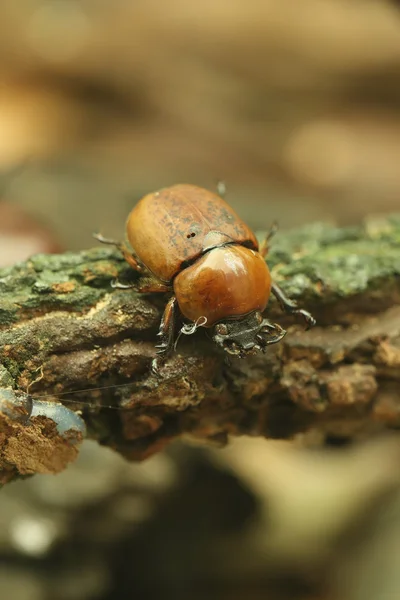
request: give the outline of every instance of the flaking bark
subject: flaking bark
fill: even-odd
[[[140,460],[163,448],[170,441],[184,434],[223,444],[229,435],[245,434],[277,438],[289,438],[295,434],[308,432],[320,439],[343,440],[400,424],[400,215],[370,221],[359,227],[341,228],[318,224],[275,236],[268,260],[274,278],[289,296],[313,313],[317,320],[316,328],[305,333],[303,324],[283,315],[272,299],[267,314],[289,330],[284,341],[268,350],[267,354],[243,360],[233,359],[229,367],[203,330],[180,341],[177,351],[162,370],[159,380],[150,371],[157,331],[166,295],[139,295],[133,290],[111,290],[110,283],[114,279],[135,281],[136,277],[116,251],[106,247],[60,255],[39,255],[24,263],[0,271],[0,388],[12,387],[25,390],[33,380],[39,379],[29,390],[33,396],[64,393],[59,399],[66,405],[81,410],[91,437],[135,460]],[[129,386],[82,392],[68,396],[66,392],[125,383]],[[103,405],[121,407],[120,412]]]

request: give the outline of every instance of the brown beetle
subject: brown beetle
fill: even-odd
[[[265,352],[267,346],[281,340],[286,332],[279,326],[264,318],[262,314],[267,305],[271,291],[277,298],[283,310],[289,313],[302,315],[309,328],[315,324],[314,318],[287,298],[279,287],[272,282],[268,267],[264,259],[267,254],[269,234],[260,248],[253,232],[221,197],[204,189],[191,185],[179,184],[145,196],[133,209],[127,220],[127,237],[134,251],[134,256],[125,245],[106,239],[99,235],[94,236],[101,242],[116,245],[132,268],[151,278],[137,290],[144,293],[163,292],[173,293],[165,309],[158,334],[162,342],[157,346],[159,359],[165,359],[176,346],[175,326],[178,310],[188,322],[181,327],[180,334],[193,334],[199,326],[213,328],[213,341],[229,354],[241,357],[260,351]],[[114,287],[126,289],[134,286],[115,283]],[[157,358],[153,363],[153,370],[157,371]]]

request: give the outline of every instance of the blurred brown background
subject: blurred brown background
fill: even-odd
[[[181,181],[215,189],[218,180],[227,181],[229,201],[254,228],[263,229],[276,219],[284,229],[314,220],[333,219],[342,224],[359,222],[366,214],[400,211],[400,3],[381,0],[169,0],[0,0],[0,264],[10,264],[35,252],[90,247],[94,229],[120,239],[128,210],[146,192]],[[321,452],[263,440],[240,440],[224,451],[205,451],[181,445],[140,465],[130,465],[112,453],[88,443],[78,463],[58,478],[43,476],[8,486],[0,496],[0,597],[21,600],[109,600],[130,598],[221,599],[393,600],[400,597],[399,560],[400,503],[399,448],[395,440]]]
[[[400,208],[400,10],[397,2],[365,0],[220,0],[155,2],[151,0],[2,0],[0,10],[0,170],[4,173],[16,165],[26,165],[7,187],[6,197],[51,223],[68,248],[90,247],[92,229],[106,229],[108,234],[120,236],[127,211],[143,193],[177,182],[192,182],[212,189],[220,178],[227,182],[230,201],[253,226],[264,227],[274,218],[284,227],[316,219],[334,218],[343,223],[358,221],[368,212],[394,211]]]

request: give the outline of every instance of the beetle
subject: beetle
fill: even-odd
[[[172,293],[165,309],[159,328],[160,345],[156,346],[158,357],[153,361],[152,370],[157,373],[159,364],[172,353],[181,334],[191,335],[200,326],[211,329],[214,342],[230,355],[244,357],[267,349],[268,345],[279,342],[287,332],[279,326],[262,317],[272,291],[282,309],[289,314],[302,315],[308,328],[316,324],[312,315],[287,298],[277,284],[273,282],[265,259],[272,230],[260,246],[252,230],[219,195],[191,184],[178,184],[144,196],[132,210],[126,222],[126,233],[133,253],[123,244],[95,234],[97,240],[117,247],[134,270],[147,277],[137,291],[144,293]],[[186,320],[176,338],[176,323],[179,313]],[[113,287],[126,289],[137,286],[115,282]]]

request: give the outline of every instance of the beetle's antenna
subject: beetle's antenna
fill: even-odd
[[[186,335],[190,335],[194,334],[199,327],[201,327],[205,326],[207,322],[207,318],[204,316],[197,318],[197,321],[190,325],[188,324],[184,324],[180,330],[174,345],[174,350],[176,350],[177,345],[182,334]]]
[[[207,318],[204,316],[197,318],[196,322],[191,325],[184,324],[182,328],[181,329],[181,333],[185,335],[191,335],[200,327],[205,326],[207,322]]]
[[[225,198],[227,191],[227,187],[225,181],[221,180],[218,180],[216,185],[218,194],[221,198]]]

